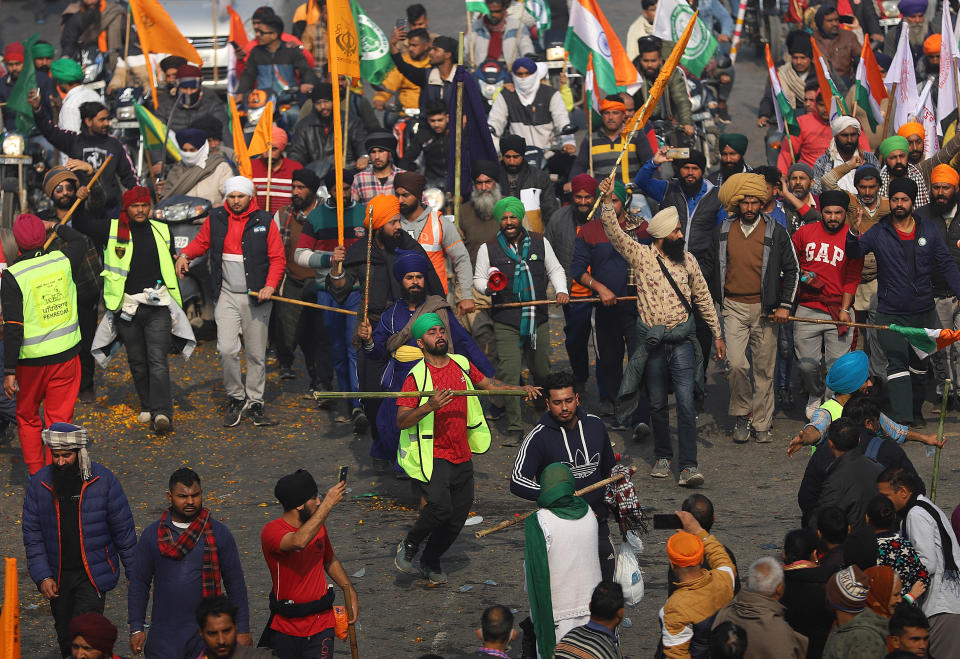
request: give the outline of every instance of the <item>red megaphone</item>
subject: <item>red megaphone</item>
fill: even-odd
[[[505,289],[507,285],[507,279],[506,275],[494,267],[490,267],[488,273],[488,287],[491,292],[499,292]]]

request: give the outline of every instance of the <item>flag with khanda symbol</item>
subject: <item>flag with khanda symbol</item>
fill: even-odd
[[[361,77],[360,64],[360,42],[356,25],[351,7],[350,0],[327,0],[327,15],[329,62],[331,74],[335,73],[353,78]]]

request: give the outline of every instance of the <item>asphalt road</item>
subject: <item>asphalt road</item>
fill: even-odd
[[[392,561],[396,545],[417,516],[408,484],[375,476],[368,460],[369,439],[353,437],[350,427],[300,397],[307,384],[298,359],[299,380],[281,381],[272,367],[267,382],[267,410],[280,424],[259,430],[246,423],[230,430],[219,427],[224,396],[214,342],[203,342],[189,363],[172,357],[176,432],[161,439],[136,424],[137,403],[122,352],[98,378],[98,403],[77,408],[77,420],[91,429],[93,458],[115,471],[124,486],[140,531],[163,512],[167,477],[180,465],[193,466],[203,478],[206,505],[235,533],[247,579],[254,633],[258,635],[266,620],[269,577],[260,551],[259,534],[263,524],[281,514],[271,492],[277,478],[300,467],[309,468],[324,490],[335,481],[339,465],[350,465],[350,493],[329,517],[328,528],[336,551],[355,584],[360,598],[359,646],[363,657],[414,657],[429,652],[451,657],[472,648],[483,608],[497,602],[516,609],[518,622],[529,610],[523,586],[523,531],[519,527],[477,540],[471,532],[529,509],[529,504],[510,495],[508,481],[516,450],[499,446],[497,430],[492,450],[476,459],[477,487],[473,513],[485,519],[480,526],[467,527],[444,560],[451,583],[437,589],[395,571]],[[735,552],[742,570],[761,555],[778,555],[785,532],[798,525],[799,513],[794,497],[806,462],[802,455],[787,460],[783,449],[801,425],[798,417],[776,416],[771,445],[734,445],[728,435],[727,386],[722,374],[714,368],[708,381],[707,409],[698,417],[700,465],[707,481],[700,491],[712,499],[718,512],[714,533]],[[0,534],[0,554],[17,557],[24,657],[56,657],[50,612],[27,575],[19,526],[25,476],[18,443],[0,448],[0,515],[6,532]],[[626,611],[631,624],[621,627],[624,656],[650,656],[659,637],[657,614],[666,597],[666,532],[653,530],[643,538],[646,546],[640,557],[647,592],[641,604]],[[650,513],[675,511],[688,493],[673,481],[647,478],[653,445],[633,443],[626,434],[611,433],[616,451],[637,468],[638,494]],[[761,162],[761,132],[754,127],[755,105],[763,86],[763,70],[746,50],[740,60],[732,102],[733,128],[751,137],[750,163]],[[960,499],[960,467],[954,438],[942,455],[938,503],[950,512]],[[4,0],[2,28],[5,38],[33,33],[32,5]],[[122,631],[117,653],[127,654],[125,580],[107,596],[106,613]],[[428,3],[433,30],[451,32],[460,27],[461,3]],[[603,3],[611,22],[624,32],[635,14],[624,1]],[[919,445],[907,445],[906,451],[928,483],[934,460]],[[552,356],[558,369],[565,360],[559,321],[552,319]],[[382,25],[391,25],[395,17],[385,2],[364,7]],[[960,414],[948,414],[946,434],[958,438]],[[527,423],[532,425],[543,408],[528,406]],[[40,30],[55,42],[55,21]],[[346,645],[339,644],[337,656],[349,655]],[[928,403],[927,418],[935,413]]]

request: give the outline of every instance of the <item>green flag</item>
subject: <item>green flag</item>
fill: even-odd
[[[29,92],[37,87],[36,78],[36,73],[31,52],[34,44],[40,37],[36,33],[23,43],[25,53],[22,70],[11,90],[6,107],[16,112],[16,130],[24,136],[28,135],[34,129],[33,110],[27,99]]]
[[[390,52],[388,39],[382,30],[370,19],[357,2],[351,0],[351,4],[360,42],[360,64],[361,78],[373,84],[379,84],[390,70],[394,69],[394,64]]]
[[[542,36],[543,32],[551,28],[551,12],[546,0],[526,0],[524,4],[524,10],[535,19],[539,34]]]
[[[662,0],[658,3],[653,28],[653,35],[667,41],[676,42],[686,27],[694,13],[694,9],[684,0]],[[713,56],[718,47],[718,41],[704,21],[698,17],[697,22],[680,62],[693,76],[700,76],[709,61]]]
[[[466,8],[467,12],[472,12],[490,15],[490,11],[484,0],[466,0]]]

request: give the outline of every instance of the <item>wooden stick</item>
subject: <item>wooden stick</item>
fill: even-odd
[[[792,316],[788,316],[787,320],[792,321],[819,324],[841,325],[849,327],[855,327],[867,329],[884,330],[890,330],[890,325],[884,325],[872,324],[853,322],[845,322],[831,319],[803,318]],[[767,318],[773,319],[772,315]]]
[[[87,184],[88,189],[96,182],[112,159],[112,154],[108,154],[104,161]],[[58,224],[63,225],[67,223],[82,201],[78,196],[68,211]],[[43,247],[44,251],[48,249],[53,240],[56,236],[55,230],[47,239]]]
[[[359,659],[359,655],[356,630],[354,623],[350,623],[349,620],[353,618],[353,610],[351,601],[344,591],[345,606],[348,620],[348,634],[352,659]]]
[[[349,315],[357,315],[356,311],[323,305],[274,295],[269,300],[281,302],[322,310],[334,312]],[[248,295],[256,297],[260,294],[256,291],[248,291]]]
[[[314,391],[314,398],[318,400],[325,399],[350,399],[357,398],[380,399],[417,398],[429,397],[441,393],[435,390],[423,390],[419,391],[402,392],[386,391],[349,392],[337,391]],[[454,396],[527,396],[526,390],[501,389],[503,390],[453,390],[449,392]]]
[[[541,508],[536,508],[511,519],[506,520],[488,529],[475,532],[475,537],[480,538],[508,527],[518,524],[531,515],[537,512]],[[626,477],[628,474],[620,474],[600,481],[575,492],[575,496],[580,496],[596,490],[609,484]]]
[[[551,305],[558,304],[556,300],[545,299],[547,300],[537,300],[521,302],[504,303],[491,305],[479,305],[475,306],[475,311],[495,309],[504,309],[530,306]],[[602,301],[598,296],[590,296],[583,298],[570,298],[569,304],[586,303],[594,303]],[[638,296],[620,296],[615,298],[618,301],[636,301]]]
[[[463,124],[463,81],[457,82],[455,124],[456,130],[455,141],[454,184],[453,196],[454,210],[454,222],[459,230],[460,225],[461,205],[461,169],[462,159],[461,155]],[[464,34],[462,31],[459,35],[459,50],[458,65],[462,67],[464,60]]]
[[[126,86],[129,72],[128,56],[129,50],[130,37],[132,17],[132,9],[129,4],[126,13],[126,28],[124,50],[123,60],[124,62],[124,72],[123,85]]]
[[[884,117],[881,130],[880,137],[881,140],[886,138],[892,113],[893,115],[895,98],[898,83],[894,82],[892,85],[889,97],[891,102],[888,105],[887,112]]]
[[[939,419],[937,438],[939,445],[943,440],[943,432],[948,403],[948,397],[951,386],[951,379],[946,379],[944,383],[944,388]],[[931,485],[930,500],[935,503],[940,464],[940,460],[942,447],[938,445],[935,452],[934,469]]]
[[[270,141],[267,146],[268,161],[266,193],[265,209],[268,213],[270,210],[270,200],[272,177],[272,124],[270,127],[271,134]]]

